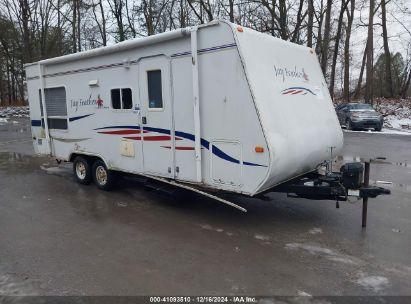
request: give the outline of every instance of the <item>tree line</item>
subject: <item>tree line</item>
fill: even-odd
[[[407,97],[410,89],[411,75],[411,13],[407,0],[200,0],[0,0],[0,105],[23,104],[25,96],[24,76],[24,64],[44,59],[87,50],[130,39],[148,36],[175,29],[222,19],[248,27],[282,39],[313,48],[317,55],[332,97],[348,101],[363,98],[371,104],[374,97]]]

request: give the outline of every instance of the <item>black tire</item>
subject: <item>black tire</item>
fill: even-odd
[[[78,156],[74,159],[73,164],[73,171],[76,179],[78,183],[85,185],[87,185],[91,183],[92,179],[92,171],[90,161],[86,157],[80,156]]]
[[[380,132],[382,131],[382,125],[381,127],[375,128],[375,131]]]
[[[346,122],[346,130],[353,130],[351,122],[351,120],[347,119]]]
[[[98,188],[102,190],[107,191],[111,190],[114,186],[116,181],[116,175],[114,171],[108,170],[105,164],[102,160],[99,159],[94,162],[92,169],[93,176],[93,180],[95,184]]]

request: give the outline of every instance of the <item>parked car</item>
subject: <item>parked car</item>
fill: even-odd
[[[383,124],[383,116],[375,110],[370,104],[356,103],[349,103],[347,104],[342,104],[337,106],[336,110],[339,121],[341,125],[347,127],[345,128],[349,130],[362,129],[368,129],[372,128],[377,131],[381,131]]]

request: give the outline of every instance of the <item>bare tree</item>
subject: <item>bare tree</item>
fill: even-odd
[[[92,2],[90,6],[93,14],[94,20],[98,28],[101,38],[103,47],[107,45],[107,37],[106,22],[106,18],[104,9],[103,2],[102,0],[98,0],[97,3]],[[99,11],[98,13],[97,11],[97,7]],[[101,22],[99,17],[99,16],[101,17]]]
[[[307,45],[308,47],[312,47],[313,45],[313,35],[314,17],[314,0],[308,0],[308,13],[307,32]]]
[[[375,0],[369,0],[369,15],[368,30],[367,47],[367,51],[366,74],[366,81],[365,102],[368,103],[373,104],[373,51],[374,53],[373,44],[373,35],[374,33],[373,28],[374,12]]]
[[[355,0],[351,0],[351,2],[350,9],[346,8],[347,20],[346,34],[345,38],[344,53],[344,75],[343,96],[344,100],[349,101],[350,99],[350,43],[352,27],[353,22],[354,18],[355,6]]]
[[[334,96],[335,75],[336,69],[337,59],[341,37],[341,33],[344,14],[345,11],[350,0],[342,0],[341,3],[341,7],[338,20],[337,27],[337,33],[336,33],[334,49],[332,62],[331,67],[330,84],[329,88],[331,97],[333,98]]]
[[[123,20],[123,12],[124,0],[107,0],[111,10],[111,12],[116,20],[117,30],[118,37],[117,38],[120,42],[125,40],[126,38]]]
[[[388,42],[387,24],[386,11],[386,4],[391,0],[381,0],[381,12],[383,40],[384,49],[385,61],[385,79],[388,96],[386,97],[394,97],[393,84],[391,68],[391,55]]]
[[[321,67],[324,74],[326,75],[327,70],[328,56],[328,52],[330,39],[331,23],[332,6],[333,0],[327,0],[326,14],[325,18],[324,31],[324,38],[322,42],[321,51]]]

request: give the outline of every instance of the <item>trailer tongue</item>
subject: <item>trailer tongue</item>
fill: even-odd
[[[368,206],[368,198],[374,198],[380,195],[389,195],[391,191],[385,188],[369,185],[370,169],[370,165],[374,159],[364,160],[364,164],[359,162],[347,163],[340,167],[340,172],[332,172],[331,166],[325,166],[328,168],[324,173],[316,172],[311,172],[274,187],[256,196],[257,198],[266,199],[270,199],[265,195],[272,192],[282,193],[286,193],[287,197],[296,198],[303,198],[313,200],[332,200],[336,201],[336,208],[339,208],[339,202],[350,201],[350,199],[363,200],[362,217],[362,227],[366,227]],[[247,212],[245,208],[218,196],[202,190],[197,187],[162,178],[151,176],[146,177],[191,191],[218,201],[242,211]]]
[[[369,185],[370,169],[370,165],[373,159],[365,160],[363,164],[358,162],[345,164],[340,168],[340,172],[333,172],[329,170],[322,174],[315,172],[310,173],[287,182],[271,189],[267,192],[276,192],[287,193],[288,197],[312,199],[313,200],[336,200],[336,208],[339,208],[339,201],[348,201],[350,198],[363,199],[362,220],[362,227],[366,227],[368,204],[368,198],[374,198],[383,194],[391,194],[390,190],[380,187]]]

